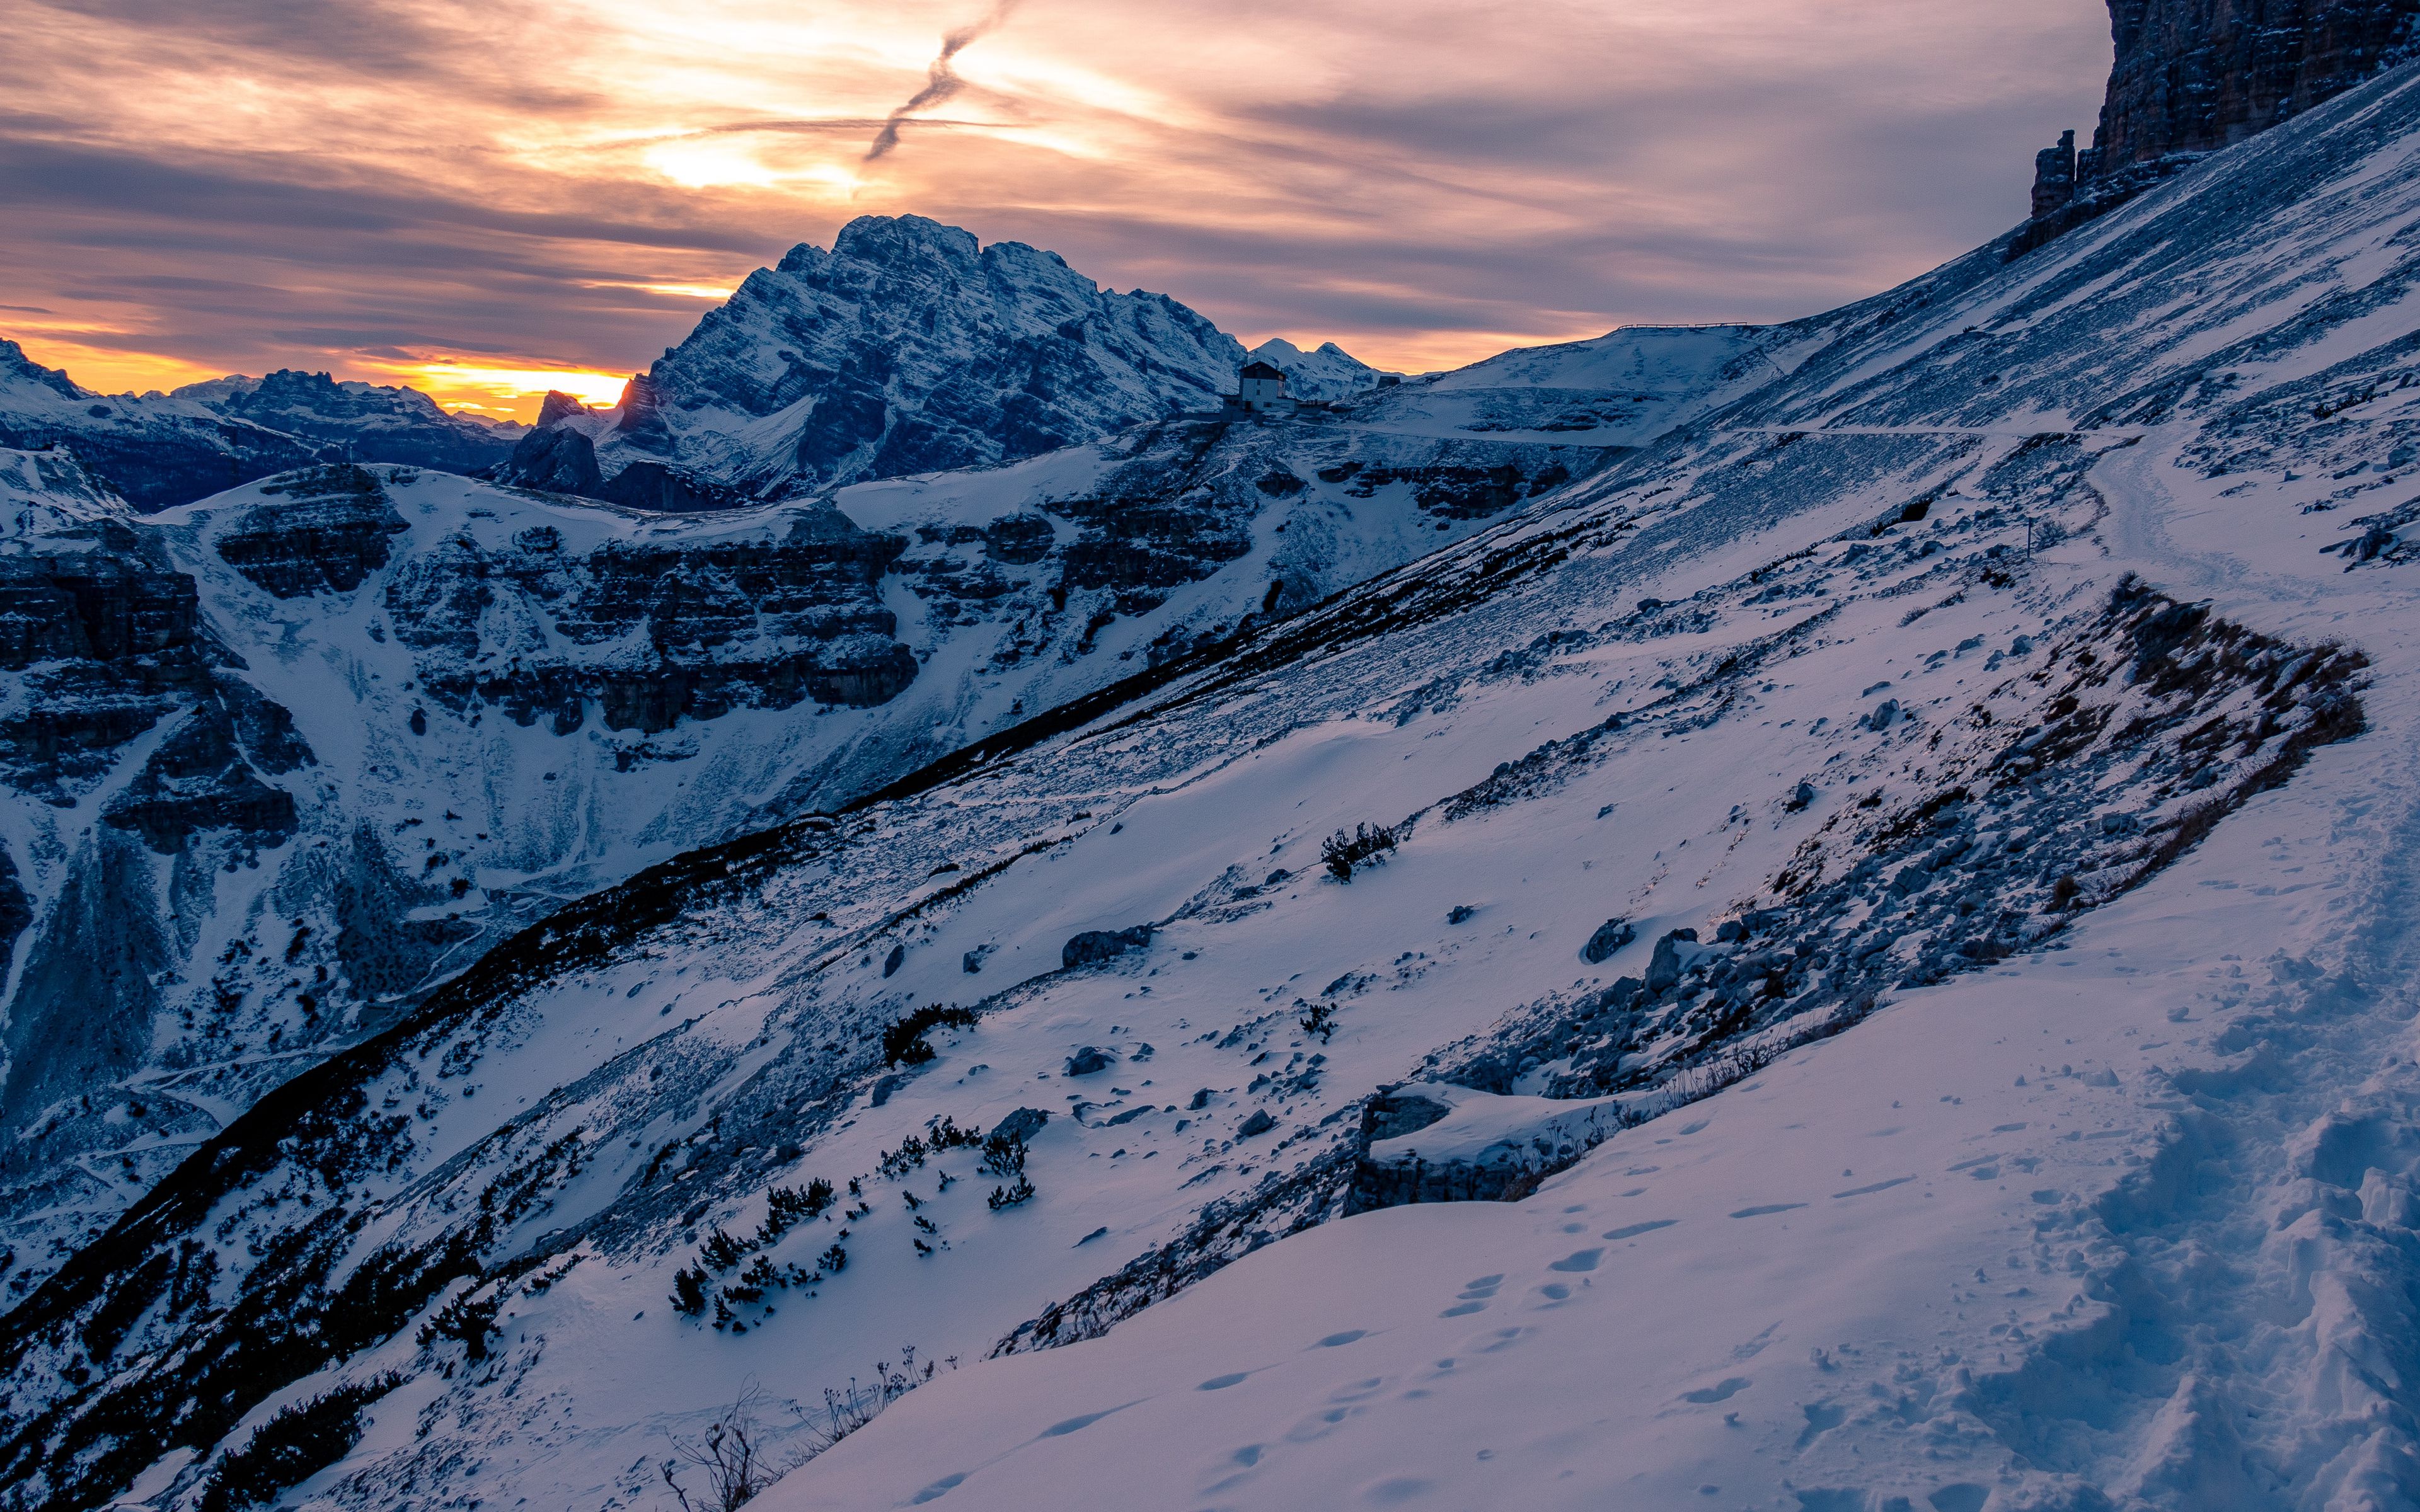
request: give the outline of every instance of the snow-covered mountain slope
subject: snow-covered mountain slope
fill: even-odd
[[[32,537],[132,515],[132,508],[120,496],[87,473],[71,453],[59,451],[35,452],[0,449],[0,540]]]
[[[1784,371],[1792,327],[1625,327],[1586,341],[1509,351],[1466,367],[1387,388],[1359,407],[1371,424],[1425,435],[1489,434],[1604,446],[1638,446],[1674,430]]]
[[[52,492],[6,564],[31,594],[0,733],[12,803],[0,810],[0,848],[23,894],[0,1106],[0,1233],[11,1302],[263,1091],[395,1017],[495,941],[553,907],[703,842],[852,798],[1007,727],[1399,564],[1595,466],[1594,453],[1544,445],[1412,440],[1320,417],[1157,429],[995,471],[861,486],[839,497],[702,515],[653,516],[410,469],[333,466],[279,476],[97,537],[58,453],[25,457]],[[150,639],[94,640],[79,624],[151,615]]]
[[[2420,186],[2420,80],[2404,70],[2218,157],[2098,224],[2010,264],[1991,248],[1878,299],[1767,334],[1773,376],[1465,542],[829,815],[688,856],[566,908],[433,995],[417,1013],[265,1097],[0,1322],[12,1426],[0,1463],[29,1506],[190,1505],[260,1485],[290,1506],[650,1505],[705,1489],[704,1435],[746,1396],[774,1463],[814,1446],[823,1398],[909,1344],[951,1369],[764,1494],[763,1506],[1733,1504],[1829,1507],[2394,1506],[2411,1501],[2415,1179],[2407,948],[2420,649],[2399,532]],[[1348,1211],[1493,1177],[1511,1202]]]
[[[1057,255],[1010,241],[981,247],[972,234],[917,216],[863,216],[843,228],[830,252],[801,242],[771,269],[758,269],[683,342],[631,381],[619,407],[597,416],[567,417],[522,444],[504,476],[531,486],[575,489],[589,473],[607,486],[634,465],[651,466],[765,498],[812,492],[863,479],[997,464],[1100,439],[1139,423],[1216,407],[1245,358],[1241,346],[1195,312],[1159,294],[1109,292],[1071,269]]]
[[[1271,338],[1249,350],[1249,357],[1279,367],[1286,375],[1288,394],[1298,399],[1331,402],[1350,399],[1378,386],[1382,378],[1392,376],[1363,363],[1330,340],[1308,353],[1282,338]]]
[[[13,341],[0,339],[0,446],[34,450],[56,446],[70,449],[93,473],[145,512],[184,503],[264,476],[318,461],[394,461],[470,472],[506,458],[522,429],[448,414],[417,391],[334,381],[326,375],[283,371],[262,379],[230,378],[178,389],[175,394],[103,395],[85,389],[62,371],[35,364]]]

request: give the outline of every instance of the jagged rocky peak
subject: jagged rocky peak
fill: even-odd
[[[2114,208],[2195,160],[2298,116],[2410,56],[2420,0],[2109,0],[2115,56],[2092,147],[2078,150],[2072,131],[2037,156],[2029,221],[2015,248],[2020,253]]]
[[[0,380],[16,380],[40,386],[64,398],[71,400],[98,397],[75,383],[64,370],[47,367],[31,360],[17,342],[0,337]]]
[[[544,396],[534,429],[544,429],[570,417],[588,413],[587,408],[573,396],[561,391],[550,390]]]
[[[829,251],[804,243],[746,279],[732,298],[633,382],[611,420],[554,415],[555,427],[581,437],[533,445],[505,471],[506,481],[560,488],[586,470],[575,454],[586,443],[604,486],[643,459],[757,497],[824,489],[861,479],[1001,463],[1102,438],[1137,422],[1213,406],[1245,359],[1242,346],[1197,313],[1160,294],[1106,290],[1054,254],[1013,241],[981,244],[971,233],[918,216],[863,217],[844,227]]]

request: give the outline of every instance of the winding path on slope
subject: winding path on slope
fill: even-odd
[[[2146,1504],[2200,1508],[2386,1509],[2420,1502],[2420,1071],[2414,1061],[2420,969],[2420,721],[2413,717],[2415,593],[2391,569],[2347,574],[2275,519],[2226,517],[2232,502],[2180,497],[2187,473],[2157,439],[2104,456],[2091,478],[2112,506],[2102,532],[2114,560],[2178,595],[2210,594],[2222,612],[2304,641],[2337,637],[2362,645],[2376,661],[2366,737],[2323,754],[2292,787],[2233,821],[2301,837],[2299,859],[2336,888],[2335,903],[2288,917],[2245,968],[2270,980],[2219,1040],[2226,1069],[2174,1074],[2176,1136],[2157,1161],[2102,1201],[2098,1214],[2119,1258],[2099,1270],[2099,1293],[2113,1308],[2098,1329],[2048,1340],[2023,1369],[2030,1400],[2115,1404],[2070,1409],[2087,1427],[2027,1425],[2025,1448],[2088,1483]]]

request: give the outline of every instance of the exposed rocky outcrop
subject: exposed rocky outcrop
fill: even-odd
[[[2300,115],[2409,56],[2420,0],[2110,0],[2115,59],[2093,145],[2079,152],[2068,131],[2057,147],[2039,152],[2029,218],[2010,246],[2013,257],[2119,206],[2198,159]]]
[[[1346,1212],[1424,1202],[1513,1200],[1530,1192],[1543,1178],[1565,1167],[1623,1126],[1626,1119],[1615,1100],[1559,1101],[1542,1098],[1503,1096],[1447,1084],[1422,1082],[1373,1094],[1365,1104]]]
[[[2115,61],[2094,144],[2079,163],[2079,177],[2086,183],[2175,153],[2214,151],[2273,126],[2347,90],[2404,55],[2420,0],[2111,0]]]
[[[261,492],[291,502],[265,503],[246,511],[233,529],[218,536],[217,554],[258,586],[283,599],[325,591],[349,593],[389,560],[390,538],[409,528],[388,504],[372,475],[356,466],[339,465],[306,471],[262,487]]]
[[[861,707],[887,702],[915,678],[915,657],[892,638],[897,616],[882,603],[876,584],[906,542],[860,531],[835,510],[802,509],[781,533],[693,546],[611,540],[585,555],[566,552],[561,533],[541,526],[493,550],[459,535],[419,556],[390,579],[383,596],[398,639],[417,651],[422,683],[434,702],[459,713],[489,702],[524,726],[546,715],[557,734],[578,730],[592,702],[607,728],[662,732],[684,717],[715,718],[736,707],[786,708],[804,700]],[[553,635],[500,667],[483,653],[482,622],[500,595],[517,591],[517,607],[551,619]]]

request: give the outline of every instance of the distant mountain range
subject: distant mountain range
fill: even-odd
[[[503,461],[526,427],[451,414],[417,390],[334,381],[329,375],[283,370],[260,378],[230,377],[160,393],[103,395],[78,385],[66,372],[35,363],[13,340],[0,339],[0,446],[27,451],[66,446],[83,466],[142,512],[166,508],[292,468],[328,461],[393,461],[458,471],[474,471]]]
[[[551,394],[535,428],[446,412],[423,393],[291,370],[189,384],[167,394],[100,395],[0,339],[0,445],[22,449],[64,445],[141,512],[174,506],[300,465],[396,462],[644,508],[687,512],[825,491],[863,480],[996,464],[1107,437],[1134,424],[1214,408],[1254,357],[1285,369],[1296,397],[1335,402],[1376,386],[1382,375],[1329,342],[1308,353],[1279,338],[1249,351],[1203,316],[1162,294],[1112,292],[1073,270],[1058,255],[1012,241],[981,246],[970,233],[920,217],[863,217],[844,227],[830,252],[803,243],[749,279],[602,411]]]

